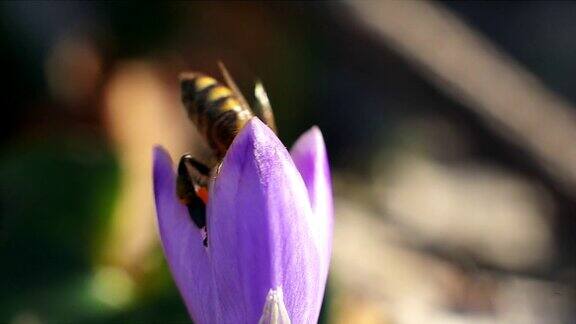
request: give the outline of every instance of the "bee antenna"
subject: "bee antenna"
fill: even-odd
[[[250,108],[245,98],[226,67],[222,62],[223,61],[218,61],[218,65],[220,69],[223,76],[224,80],[227,85],[234,93],[240,103],[245,109],[250,110]]]

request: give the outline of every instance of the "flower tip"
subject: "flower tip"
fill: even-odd
[[[306,142],[310,145],[314,145],[318,148],[320,148],[324,149],[325,145],[323,135],[319,127],[315,125],[308,130],[302,134],[301,139],[302,140]]]
[[[327,154],[324,139],[321,131],[318,126],[313,126],[299,137],[291,149],[291,154],[296,164],[301,172],[306,171],[301,168],[310,167],[320,163],[319,165],[326,163],[327,159]],[[327,164],[324,168],[328,168]]]
[[[153,160],[155,167],[159,163],[167,161],[171,164],[172,164],[171,158],[169,154],[165,148],[160,145],[154,145],[153,150]]]
[[[319,127],[317,125],[313,125],[306,133],[312,133],[316,136],[322,136],[322,134]]]
[[[227,155],[238,155],[243,156],[245,152],[245,148],[250,147],[255,148],[276,145],[284,147],[272,130],[256,117],[254,117],[246,123],[246,124],[235,138],[228,151]]]
[[[258,139],[264,136],[268,136],[273,133],[271,129],[267,126],[257,117],[253,117],[253,118],[249,120],[242,130],[238,136],[240,136],[244,133],[249,135],[251,138]]]
[[[153,161],[152,168],[154,188],[154,192],[157,199],[160,191],[166,186],[171,186],[170,183],[173,179],[172,161],[170,156],[168,152],[160,145],[153,146]]]

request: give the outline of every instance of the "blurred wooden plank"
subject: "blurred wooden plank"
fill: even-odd
[[[420,1],[350,1],[349,5],[362,23],[379,35],[383,41],[412,63],[441,90],[481,116],[496,131],[531,153],[541,165],[570,196],[576,196],[576,113],[572,105],[550,90],[532,74],[494,46],[490,41],[468,26],[452,13],[436,2]]]

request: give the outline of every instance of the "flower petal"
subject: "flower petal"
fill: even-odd
[[[195,323],[213,323],[214,304],[211,273],[208,266],[207,252],[202,243],[201,233],[190,218],[186,207],[179,202],[176,195],[176,186],[175,177],[172,167],[172,162],[167,152],[162,147],[155,147],[153,153],[153,170],[154,190],[160,235],[163,247],[170,269],[191,316]]]
[[[284,300],[290,319],[295,323],[313,323],[317,321],[322,300],[318,299],[319,291],[323,291],[325,282],[320,278],[321,257],[319,253],[317,238],[311,228],[312,212],[304,183],[285,148],[273,132],[255,117],[243,129],[231,145],[212,189],[208,209],[208,247],[220,309],[219,323],[258,323],[270,289],[282,288]]]
[[[306,185],[314,216],[315,227],[321,243],[321,247],[324,259],[324,267],[323,272],[325,278],[327,275],[331,253],[333,226],[333,207],[331,178],[326,149],[321,131],[315,126],[302,135],[293,146],[291,150],[291,156]]]

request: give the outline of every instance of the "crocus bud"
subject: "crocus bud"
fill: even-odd
[[[161,240],[170,269],[192,318],[197,323],[317,323],[326,282],[332,242],[332,220],[333,216],[330,174],[323,140],[319,128],[312,128],[299,139],[290,154],[272,131],[255,117],[238,134],[225,156],[217,176],[210,188],[207,212],[208,247],[202,245],[202,234],[189,217],[186,207],[177,201],[175,179],[172,162],[167,153],[159,147],[154,149],[154,187]]]

